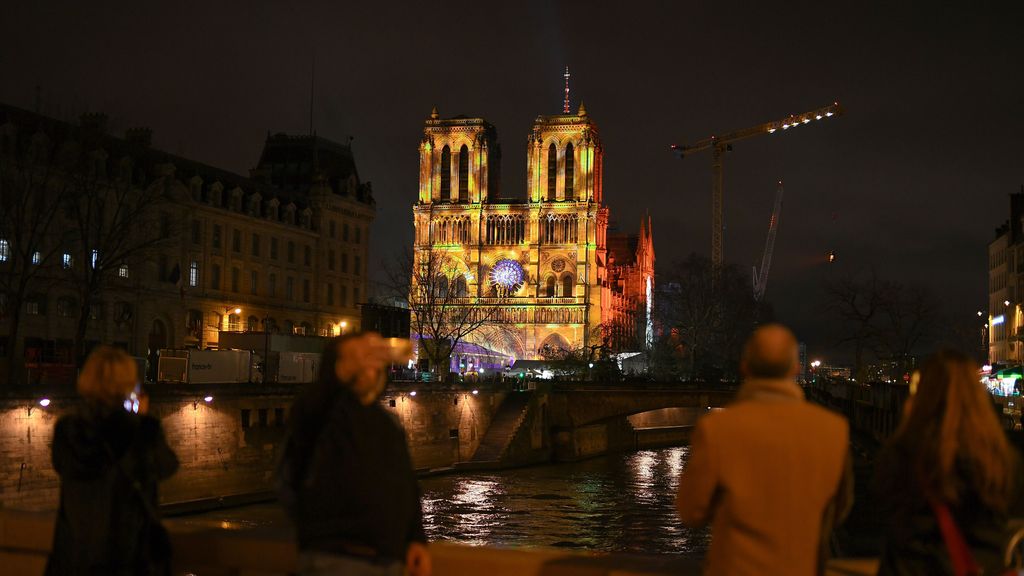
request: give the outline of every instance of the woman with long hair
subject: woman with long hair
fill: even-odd
[[[902,423],[879,457],[875,486],[888,526],[885,534],[879,574],[971,574],[982,568],[986,574],[998,574],[1002,568],[1008,518],[1022,514],[1022,479],[1020,459],[1004,434],[988,393],[979,380],[977,364],[958,352],[944,351],[929,358],[912,380]]]
[[[61,479],[59,508],[52,549],[46,571],[47,575],[151,575],[168,573],[170,557],[167,535],[156,514],[158,483],[172,475],[178,467],[177,458],[165,440],[159,420],[147,414],[148,401],[139,388],[138,370],[134,359],[122,350],[100,345],[88,357],[80,373],[76,387],[84,402],[74,411],[61,417],[54,428],[52,455],[53,467]]]

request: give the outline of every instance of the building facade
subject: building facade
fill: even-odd
[[[467,337],[475,343],[518,359],[535,358],[556,350],[569,351],[605,344],[615,350],[643,348],[650,339],[650,312],[654,259],[652,234],[649,221],[642,223],[639,235],[626,236],[609,235],[609,210],[603,203],[603,149],[597,127],[582,104],[576,113],[537,116],[527,138],[526,197],[507,198],[499,192],[501,153],[495,128],[482,118],[441,118],[435,109],[425,123],[420,147],[418,203],[413,207],[415,266],[442,254],[451,277],[443,282],[464,297],[463,305],[481,308],[498,307],[490,322],[499,329]]]
[[[153,205],[145,221],[160,228],[161,241],[137,256],[115,264],[117,270],[103,285],[88,313],[85,350],[97,343],[114,343],[135,355],[155,360],[159,348],[217,347],[221,331],[262,331],[330,335],[359,328],[358,303],[366,297],[368,249],[375,205],[370,184],[359,181],[350,147],[313,136],[268,135],[258,165],[245,177],[150,148],[148,131],[134,130],[125,139],[105,135],[94,143],[100,176],[95,180],[112,188],[124,182],[139,193],[160,189],[170,201]],[[25,363],[25,380],[45,380],[49,373],[74,364],[73,351],[80,304],[73,268],[89,264],[77,254],[90,254],[90,248],[60,232],[71,223],[57,221],[41,243],[45,252],[60,244],[55,257],[41,264],[22,308],[17,339],[10,340],[9,297],[0,302],[0,344],[5,362]],[[86,142],[81,133],[85,128],[10,107],[0,107],[0,130],[8,163],[36,142],[52,158],[69,142]],[[17,239],[0,231],[0,276],[16,274]],[[103,117],[94,115],[87,121],[102,131]]]
[[[984,327],[988,337],[988,361],[993,364],[1020,364],[1024,358],[1024,351],[1020,337],[1024,332],[1024,285],[1024,186],[1021,192],[1010,195],[1010,217],[995,232],[995,237],[988,245],[988,307],[987,322]]]

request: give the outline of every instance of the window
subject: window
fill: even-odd
[[[459,153],[458,180],[458,202],[468,202],[469,166],[469,156],[468,147],[464,144],[461,148]],[[359,242],[357,229],[357,243]]]
[[[575,214],[549,214],[547,218],[540,221],[541,243],[553,244],[576,243],[578,236],[578,222]]]
[[[258,411],[258,421],[260,427],[266,427],[268,424],[268,410],[265,408],[259,408]]]
[[[556,280],[554,276],[548,276],[546,283],[545,295],[550,298],[555,297],[556,285]]]
[[[287,248],[287,259],[288,263],[295,263],[295,246],[294,242],[290,241],[289,240]]]
[[[566,145],[565,158],[565,200],[575,200],[574,191],[574,150],[573,145],[570,143]]]
[[[393,408],[394,407],[396,407],[396,400],[393,398],[389,400],[389,406]]]
[[[276,297],[276,274],[270,274],[268,278],[268,296],[272,297]]]
[[[362,229],[360,226],[356,226],[355,229],[355,243],[357,244],[361,243]]]
[[[255,316],[249,316],[247,320],[246,330],[250,332],[254,332],[258,331],[259,327],[259,319]]]
[[[341,255],[341,272],[346,273],[348,272],[348,254],[344,252]]]
[[[312,254],[310,246],[307,245],[303,247],[304,253],[304,264],[307,266],[311,266],[312,262]]]
[[[440,179],[440,190],[441,198],[445,200],[449,200],[451,193],[451,154],[450,149],[447,145],[443,147],[441,154]]]
[[[62,254],[62,265],[63,269],[71,269],[73,266],[73,259],[71,254],[67,252]]]
[[[522,214],[503,214],[497,215],[487,216],[485,234],[485,243],[491,245],[498,245],[519,244],[525,241],[526,221]]]
[[[32,296],[26,300],[26,315],[46,315],[45,300],[43,296]]]
[[[250,290],[251,294],[256,295],[258,294],[258,272],[254,270],[255,271],[251,271],[251,277]]]
[[[459,437],[459,431],[456,427],[455,429],[450,429],[449,432],[449,438],[452,439],[458,439]],[[457,404],[457,399],[456,402]]]
[[[349,240],[349,225],[346,221],[346,223],[343,223],[342,232],[342,240],[346,242]]]
[[[32,264],[37,265],[41,264],[41,252],[37,251],[35,251],[32,255]]]
[[[361,257],[357,254],[354,258],[353,272],[356,276],[360,275],[361,265]]]
[[[239,292],[240,271],[238,267],[233,267],[231,274],[231,290],[234,292]]]
[[[197,220],[193,220],[191,223],[191,239],[194,244],[199,244],[201,241],[201,223]]]
[[[237,253],[241,253],[242,249],[241,231],[235,228],[232,232],[232,250]]]
[[[76,306],[74,300],[68,297],[63,297],[57,300],[57,314],[61,317],[68,318],[73,317]]]
[[[339,295],[340,303],[339,301],[340,306],[344,307],[348,307],[348,300],[347,285],[341,285],[339,289]]]
[[[555,144],[551,143],[548,150],[547,171],[547,189],[548,187],[547,199],[550,201],[556,199],[557,175],[557,150]]]
[[[326,284],[326,296],[327,304],[333,306],[334,304],[334,288],[333,284]]]
[[[285,425],[285,412],[283,408],[274,408],[274,420],[275,426],[281,427]]]
[[[353,288],[353,296],[354,304],[358,304],[359,303],[360,295],[360,290],[358,286],[357,286]]]
[[[329,237],[333,239],[334,238],[336,237],[336,224],[333,220],[329,222]]]
[[[200,273],[199,264],[197,260],[191,260],[189,268],[189,287],[196,287],[199,285]]]
[[[335,271],[335,252],[332,250],[328,250],[327,263],[328,270]]]
[[[285,295],[288,300],[294,300],[294,278],[289,276],[286,280],[286,293]]]
[[[241,422],[241,426],[244,430],[250,428],[251,424],[251,409],[242,409],[240,416]]]
[[[121,264],[118,269],[118,277],[127,279],[129,277],[129,273],[127,264]]]
[[[0,239],[0,262],[5,262],[9,260],[10,256],[10,247],[8,239]],[[38,263],[37,261],[33,263]]]
[[[94,321],[99,320],[102,316],[102,308],[101,304],[96,303],[91,305],[89,309],[89,318]]]
[[[252,234],[251,243],[251,250],[252,256],[256,257],[260,257],[260,237],[256,234]]]
[[[270,245],[270,257],[275,260],[278,258],[278,240],[275,236],[275,238],[271,238]]]
[[[94,249],[91,252],[91,268],[96,269],[98,262],[99,258],[99,254],[98,250]]]
[[[310,282],[308,279],[304,279],[303,282],[302,297],[303,295],[303,302],[307,303],[310,302]]]
[[[562,297],[570,297],[574,296],[573,292],[574,284],[574,279],[571,274],[567,274],[562,277]]]
[[[218,223],[213,226],[212,240],[211,244],[214,249],[221,249],[221,239],[222,227]]]
[[[212,264],[210,272],[210,288],[214,290],[221,290],[221,267],[217,264]]]

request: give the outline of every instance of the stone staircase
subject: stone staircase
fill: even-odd
[[[523,421],[527,413],[533,392],[508,392],[469,463],[496,463],[500,461]]]

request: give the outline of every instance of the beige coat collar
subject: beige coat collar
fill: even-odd
[[[762,401],[766,400],[781,401],[791,400],[803,401],[805,397],[803,391],[794,381],[786,379],[747,379],[738,390],[736,400],[741,401],[753,400]]]

